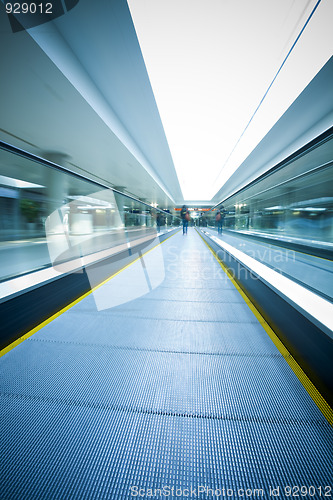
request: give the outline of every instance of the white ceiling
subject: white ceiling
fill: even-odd
[[[332,21],[333,17],[333,2],[324,0],[281,0],[277,1],[257,0],[161,0],[128,0],[141,48],[185,199],[212,198],[314,77],[332,55],[333,41]]]
[[[151,39],[152,31],[146,28],[147,40],[140,42],[145,58],[144,62],[128,6],[125,0],[100,1],[80,0],[77,6],[60,18],[25,32],[12,33],[6,15],[0,15],[1,68],[0,91],[0,139],[42,156],[51,151],[69,155],[67,167],[88,177],[112,186],[124,186],[127,192],[167,209],[183,203],[184,199],[178,178],[185,194],[190,179],[197,183],[197,202],[203,201],[200,193],[210,192],[209,199],[213,202],[226,193],[223,184],[228,179],[222,167],[236,140],[253,111],[253,103],[261,96],[314,5],[315,1],[287,0],[275,3],[274,12],[259,7],[267,4],[267,0],[209,0],[205,2],[190,0],[192,11],[185,0],[129,2],[137,31],[140,35],[134,11],[140,5],[149,24],[155,28],[155,39]],[[285,72],[280,94],[272,87],[273,100],[280,105],[274,114],[268,105],[251,125],[255,132],[242,150],[235,151],[232,163],[244,171],[244,160],[302,89],[320,69],[332,53],[332,39],[330,23],[333,2],[322,0],[313,18],[316,33],[321,28],[313,53],[309,51],[313,34],[301,35],[309,56],[291,60],[292,73]],[[163,105],[144,47],[153,48],[169,92]],[[232,99],[237,99],[246,110],[244,118],[229,113],[236,103],[227,108],[226,89],[237,90]],[[189,76],[194,83],[196,73],[199,84],[188,102],[185,94],[174,94],[181,88],[186,91]],[[167,101],[178,113],[173,127],[163,119]],[[181,116],[196,122],[197,134],[188,138],[186,121]],[[221,129],[210,128],[209,118],[219,113]],[[265,57],[245,59],[242,54],[248,44],[252,56],[257,52]],[[286,92],[291,83],[290,75],[299,82],[296,90]],[[237,184],[238,176],[228,171],[233,190]],[[196,64],[194,76],[186,54],[190,54]],[[257,169],[255,161],[246,169],[253,177]],[[302,84],[295,76],[295,71],[307,76]],[[213,110],[212,115],[205,112],[205,98]],[[185,173],[181,168],[188,158],[192,161]],[[264,63],[269,70],[265,77],[259,67]],[[221,90],[216,75],[228,85]],[[238,68],[237,79],[230,69],[236,63]],[[256,91],[250,103],[248,92],[250,88]],[[175,148],[175,136],[184,151]],[[249,35],[256,32],[253,43],[249,44]],[[177,52],[184,55],[183,63],[177,57]],[[288,95],[281,105],[281,93]],[[258,21],[258,14],[266,14],[265,18]],[[223,39],[227,30],[232,39]],[[247,27],[251,28],[246,36],[243,30]],[[210,61],[216,69],[211,74]],[[212,142],[207,150],[206,138]],[[213,13],[219,8],[220,18]],[[224,35],[219,37],[222,25]],[[188,8],[181,12],[180,5]],[[168,75],[175,80],[172,85]],[[165,51],[161,53],[161,42]]]

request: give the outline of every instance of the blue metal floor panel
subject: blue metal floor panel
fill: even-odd
[[[4,360],[3,367],[6,372],[15,371],[15,377],[5,379],[2,385],[2,394],[12,394],[34,399],[38,398],[111,408],[134,408],[141,411],[194,415],[217,418],[265,420],[269,422],[280,419],[288,421],[323,421],[320,412],[283,358],[269,355],[258,357],[252,355],[194,354],[148,350],[118,349],[98,346],[29,341],[26,346],[18,347],[8,361]]]
[[[5,449],[7,466],[2,479],[2,498],[130,498],[130,486],[138,486],[145,489],[172,486],[180,488],[195,487],[206,485],[212,488],[230,488],[236,492],[240,488],[263,488],[268,498],[269,488],[288,485],[324,485],[329,482],[332,459],[332,441],[331,430],[325,425],[285,423],[240,422],[114,411],[76,406],[60,405],[43,401],[28,401],[18,398],[12,400],[11,423],[6,430],[6,442],[18,444]],[[311,453],[309,449],[309,442],[313,448]]]
[[[182,322],[183,321],[214,322],[258,323],[258,321],[245,303],[228,303],[227,308],[224,303],[207,304],[182,302],[173,303],[171,307],[167,307],[163,302],[154,302],[152,305],[139,299],[123,306],[119,306],[113,310],[104,310],[99,312],[98,315],[104,315],[112,317],[117,313],[124,317],[129,315],[133,318],[141,318],[176,321]],[[91,312],[88,310],[81,313],[83,316]]]
[[[98,311],[92,294],[1,358],[1,472],[0,499],[108,499],[131,498],[138,487],[149,497],[162,498],[173,487],[178,489],[178,497],[185,498],[187,487],[198,494],[198,486],[216,489],[226,496],[241,497],[239,489],[263,489],[257,496],[270,497],[270,488],[280,488],[280,496],[285,496],[284,486],[316,487],[316,496],[324,496],[326,486],[332,486],[333,435],[332,429],[251,311],[225,275],[219,276],[221,268],[195,232],[189,231],[188,236],[177,235],[162,244],[166,276],[162,284],[144,296],[112,308]],[[177,257],[177,272],[169,266],[174,263],[176,253]],[[106,284],[101,288],[106,295],[111,291]],[[201,266],[212,268],[200,272]],[[201,498],[210,497],[203,491]]]
[[[129,316],[115,315],[109,316],[101,314],[97,316],[99,329],[95,328],[97,317],[93,314],[84,317],[85,321],[82,324],[82,315],[78,312],[73,312],[69,315],[63,315],[55,319],[48,327],[47,338],[43,330],[34,335],[33,340],[41,339],[45,341],[64,342],[74,342],[79,344],[106,345],[118,347],[125,347],[193,352],[250,355],[260,356],[268,353],[273,355],[281,356],[259,323],[237,323],[237,329],[234,322],[208,322],[181,321],[135,318]],[[80,322],[80,329],[76,328]]]

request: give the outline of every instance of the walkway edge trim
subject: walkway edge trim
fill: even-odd
[[[218,257],[216,253],[205,240],[199,232],[197,231],[200,237],[214,256],[221,267],[233,284],[264,329],[272,341],[284,358],[312,399],[330,425],[333,425],[333,410],[299,365],[279,338],[246,294],[239,285],[235,279],[231,274],[225,265]]]
[[[29,338],[48,324],[71,308],[99,288],[126,269],[163,243],[179,232],[179,230],[174,233],[163,240],[131,262],[119,270],[91,289],[87,292],[86,292],[78,298],[71,302],[66,306],[42,322],[19,338],[14,341],[0,351],[0,357],[1,357]]]

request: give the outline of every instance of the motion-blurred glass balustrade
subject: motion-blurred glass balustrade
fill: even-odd
[[[145,245],[148,249],[158,242],[157,236],[180,224],[180,218],[117,191],[86,179],[46,160],[38,158],[10,146],[1,144],[0,152],[0,281],[7,280],[51,266],[60,273],[69,272],[81,272],[84,265],[89,265],[95,261],[100,261],[111,255],[119,254],[125,250],[130,253],[134,252],[137,245]],[[93,287],[96,281],[93,276],[89,276]],[[152,275],[151,283],[145,286],[151,286],[156,280]]]
[[[224,216],[223,225],[225,229],[238,233],[268,236],[280,239],[282,245],[284,240],[299,242],[309,246],[320,246],[333,249],[333,138],[329,137],[318,144],[301,153],[252,183],[220,203],[204,217],[209,227],[217,227],[215,219],[217,210],[221,210]]]

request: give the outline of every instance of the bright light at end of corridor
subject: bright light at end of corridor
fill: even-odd
[[[220,0],[195,1],[191,0],[128,0],[129,6],[156,101],[185,200],[211,199],[287,109],[331,56],[332,32],[330,24],[333,14],[333,2],[321,2],[248,128],[240,140],[242,133],[316,4],[316,0],[308,1],[281,0],[277,2],[235,0],[231,2]]]

